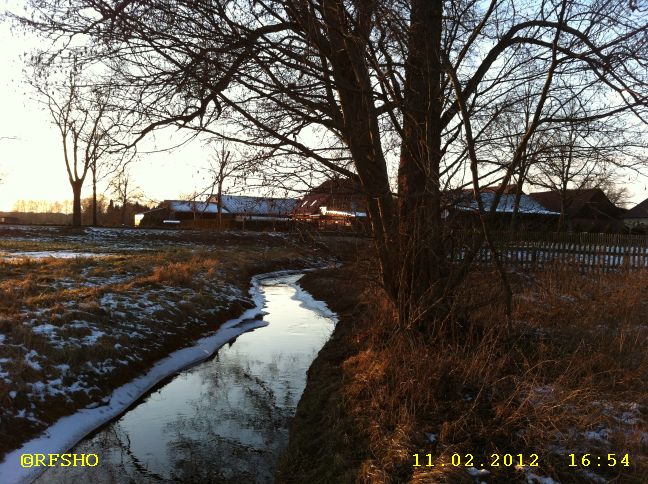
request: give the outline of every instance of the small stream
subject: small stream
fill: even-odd
[[[177,375],[167,383],[146,396],[139,404],[77,445],[71,452],[98,454],[100,464],[95,467],[81,467],[51,468],[36,481],[46,483],[66,482],[121,483],[136,482],[210,482],[263,483],[272,482],[277,459],[287,444],[289,423],[305,386],[307,369],[334,329],[335,316],[300,288],[297,282],[301,274],[262,279],[260,290],[265,299],[263,320],[269,325],[243,334],[221,347],[212,358]]]

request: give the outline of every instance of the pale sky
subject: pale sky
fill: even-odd
[[[0,103],[2,114],[0,118],[0,205],[0,211],[10,211],[17,200],[64,200],[73,198],[67,176],[60,139],[57,129],[50,122],[48,113],[42,109],[28,86],[23,81],[23,65],[21,54],[37,45],[34,38],[26,37],[21,33],[11,32],[8,24],[0,23]],[[205,183],[197,172],[201,166],[205,166],[210,154],[198,141],[168,153],[158,153],[141,156],[139,161],[131,166],[131,172],[136,183],[148,198],[157,200],[178,198],[182,195],[204,187]],[[157,137],[164,146],[171,146],[182,138],[161,134]],[[91,192],[91,181],[87,178],[83,196],[89,196]],[[141,149],[152,149],[149,144]]]
[[[61,145],[57,130],[49,121],[49,115],[41,109],[29,87],[24,82],[22,54],[37,46],[36,38],[26,36],[21,32],[11,32],[7,23],[0,23],[0,103],[2,112],[0,123],[0,211],[10,211],[17,200],[64,200],[72,198],[64,163]],[[193,142],[170,153],[159,153],[141,156],[140,160],[132,166],[131,171],[135,182],[149,199],[156,200],[179,198],[183,195],[204,187],[205,183],[198,171],[208,160],[210,153],[200,142]],[[629,187],[633,195],[633,205],[648,197],[648,178],[632,175]],[[160,134],[157,140],[165,146],[171,146],[181,138]],[[87,179],[83,196],[90,196],[91,184]],[[143,148],[152,149],[149,141]]]

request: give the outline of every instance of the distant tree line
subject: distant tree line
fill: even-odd
[[[96,203],[92,196],[80,200],[81,214],[81,225],[118,226],[132,226],[134,222],[134,214],[149,210],[149,206],[138,201],[124,200],[117,202],[100,194],[96,199]],[[56,201],[40,200],[17,200],[11,212],[2,212],[2,216],[12,216],[18,218],[22,223],[35,224],[71,224],[73,200]]]

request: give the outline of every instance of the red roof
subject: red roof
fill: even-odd
[[[298,201],[293,213],[297,215],[307,216],[311,215],[320,214],[320,207],[325,207],[329,210],[343,211],[348,212],[366,212],[366,200],[358,183],[351,179],[334,178],[326,181],[313,189],[306,195]]]

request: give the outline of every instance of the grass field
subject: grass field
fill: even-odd
[[[550,271],[532,274],[512,274],[515,290],[512,322],[507,323],[495,273],[475,272],[456,295],[455,311],[444,327],[427,331],[398,331],[393,308],[375,282],[374,263],[362,259],[346,267],[306,276],[301,282],[314,296],[325,300],[341,317],[332,338],[312,365],[307,386],[291,430],[291,442],[279,468],[278,482],[296,482],[539,483],[643,483],[648,475],[648,271],[584,276],[568,271]]]
[[[0,437],[0,456],[41,431],[60,417],[83,407],[101,405],[113,389],[143,373],[155,362],[177,348],[185,346],[251,306],[248,291],[251,275],[269,270],[312,266],[321,261],[312,247],[305,248],[288,236],[258,233],[215,233],[151,230],[94,229],[72,230],[64,227],[0,227]]]

